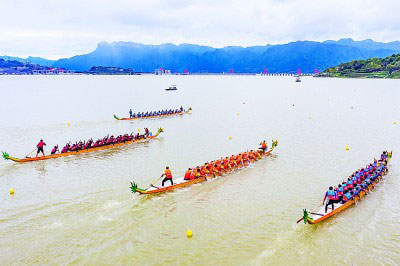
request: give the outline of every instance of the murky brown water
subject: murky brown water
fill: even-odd
[[[394,265],[400,263],[400,210],[398,196],[400,192],[399,166],[400,84],[399,80],[305,79],[299,84],[289,77],[231,76],[40,76],[14,77],[0,76],[0,149],[16,156],[23,156],[32,150],[40,138],[44,138],[49,146],[85,138],[135,131],[146,126],[153,130],[164,126],[165,131],[160,139],[148,143],[83,155],[25,164],[2,161],[0,165],[0,264],[53,264],[218,265],[311,265],[328,264],[369,265],[381,264]],[[174,175],[182,175],[187,167],[255,147],[262,139],[279,139],[279,145],[272,156],[236,173],[159,196],[143,197],[131,194],[128,183],[134,180],[144,187],[159,176],[165,166],[169,164]],[[379,155],[383,149],[392,149],[394,154],[388,175],[371,194],[349,210],[317,226],[295,224],[304,207],[311,208],[319,204],[327,187],[336,184],[349,174]],[[193,114],[172,118],[130,122],[113,120],[112,114],[126,115],[129,109],[144,110],[167,108],[181,105],[193,107]],[[178,92],[163,91],[171,84],[177,84]],[[185,232],[188,228],[194,231],[194,237],[187,240]],[[9,196],[9,188],[15,188],[15,196]],[[351,151],[344,150],[347,144]]]

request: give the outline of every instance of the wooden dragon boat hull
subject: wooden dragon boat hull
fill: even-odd
[[[324,205],[320,206],[313,210],[314,211],[308,212],[305,208],[303,211],[303,220],[305,223],[312,224],[316,224],[321,222],[347,209],[362,198],[369,192],[375,188],[375,187],[383,177],[383,176],[387,174],[387,171],[386,171],[376,179],[376,181],[369,185],[366,189],[366,190],[360,192],[360,194],[353,199],[349,201],[344,204],[336,204],[335,203],[336,207],[333,211],[331,211],[325,214],[325,207]],[[388,162],[390,161],[391,157],[391,152],[388,158]],[[331,209],[331,205],[328,209],[328,210]]]
[[[138,188],[137,184],[133,182],[131,182],[131,189],[132,193],[136,192],[140,194],[157,194],[165,192],[170,191],[184,187],[190,186],[194,184],[200,183],[205,181],[209,178],[214,178],[220,176],[224,174],[228,174],[238,169],[241,169],[248,166],[249,162],[241,167],[235,167],[231,170],[227,171],[223,171],[223,173],[217,174],[218,175],[212,174],[205,176],[200,177],[192,180],[188,180],[188,181],[183,180],[183,177],[175,180],[173,185],[172,185],[165,187],[158,188],[153,186],[147,189],[142,189]],[[276,146],[273,146],[272,148],[263,154],[261,158],[257,159],[259,160],[267,156],[273,151]],[[252,160],[251,162],[258,161],[256,160]]]
[[[9,156],[8,154],[3,152],[3,158],[7,160],[11,160],[15,162],[21,163],[38,161],[56,158],[69,156],[74,155],[89,153],[97,151],[115,148],[135,143],[147,142],[159,136],[160,133],[164,131],[160,130],[154,136],[150,136],[144,139],[134,140],[124,142],[120,143],[107,145],[81,150],[71,152],[61,153],[50,155],[36,157],[30,158],[18,158]]]
[[[158,118],[162,118],[167,117],[180,115],[189,114],[192,109],[193,108],[189,108],[188,110],[184,112],[180,112],[173,114],[160,115],[145,117],[127,118],[120,118],[115,115],[114,116],[115,119],[118,120],[139,120],[143,119]]]

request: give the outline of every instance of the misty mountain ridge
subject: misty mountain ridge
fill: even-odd
[[[25,59],[24,58],[8,56],[0,56],[0,59],[8,60],[12,60],[26,63],[42,65],[43,66],[51,66],[58,60],[50,60],[39,57],[34,57],[30,56]]]
[[[333,66],[349,61],[365,59],[375,57],[385,57],[400,52],[400,41],[386,43],[376,42],[372,40],[356,41],[348,38],[336,41],[328,40],[323,42],[303,41],[292,42],[287,44],[242,47],[238,46],[228,46],[221,48],[191,44],[181,44],[177,45],[169,43],[158,45],[149,45],[132,42],[100,42],[93,52],[53,61],[40,58],[29,57],[34,63],[80,71],[86,71],[95,66],[109,66],[133,69],[138,72],[154,72],[155,69],[162,68],[181,73],[187,70],[193,73],[215,73],[228,72],[232,68],[234,72],[247,73],[259,73],[267,69],[270,73],[283,72],[296,72],[299,67],[305,73],[312,73],[316,69],[321,71]],[[44,63],[38,63],[41,59]]]

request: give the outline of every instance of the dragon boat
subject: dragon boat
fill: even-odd
[[[177,113],[172,114],[156,115],[149,116],[143,117],[125,118],[120,118],[115,115],[113,115],[116,120],[136,120],[152,118],[161,118],[173,116],[188,114],[191,112],[192,108],[190,107],[189,106],[188,110],[184,111],[180,111]]]
[[[224,174],[229,174],[235,171],[235,170],[242,169],[250,164],[250,162],[247,162],[241,167],[238,167],[230,171],[225,172],[217,174],[211,174],[190,180],[184,180],[184,177],[174,179],[174,185],[163,187],[156,187],[151,184],[149,188],[145,189],[140,189],[135,182],[131,182],[131,193],[148,194],[156,194],[174,190],[180,188],[189,186],[206,181],[209,178],[215,178]],[[253,160],[251,162],[252,163],[269,155],[274,149],[278,145],[278,141],[273,141],[271,148],[268,151],[261,153],[261,158]]]
[[[81,154],[93,152],[103,150],[110,149],[134,143],[139,143],[148,141],[153,139],[157,137],[163,132],[163,128],[159,128],[156,134],[152,136],[149,136],[143,139],[132,140],[124,142],[113,144],[106,145],[84,149],[76,151],[71,151],[63,153],[59,153],[50,155],[36,157],[30,158],[31,157],[22,158],[18,158],[10,156],[7,152],[2,152],[3,154],[3,158],[6,160],[11,160],[15,162],[21,163],[37,161],[50,159],[55,158]]]
[[[299,222],[303,220],[305,224],[316,224],[321,222],[349,208],[350,207],[362,198],[366,196],[370,191],[374,189],[377,184],[382,180],[383,176],[387,174],[387,168],[384,172],[379,175],[375,182],[371,183],[365,190],[361,191],[359,195],[348,201],[343,204],[339,203],[335,204],[335,208],[333,211],[332,206],[328,207],[327,213],[325,213],[325,206],[321,205],[311,211],[307,211],[307,209],[303,209],[303,218],[302,218],[296,222]],[[387,162],[389,162],[392,156],[392,152],[388,153]]]

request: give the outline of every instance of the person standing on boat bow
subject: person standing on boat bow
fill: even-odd
[[[38,157],[38,155],[41,151],[42,152],[43,156],[45,156],[43,147],[46,146],[46,143],[42,141],[44,140],[42,138],[39,143],[37,145],[37,152],[36,157]]]
[[[164,174],[161,175],[161,177],[165,176],[165,177],[162,181],[162,185],[164,188],[164,184],[166,181],[170,181],[172,186],[173,184],[173,179],[172,174],[168,166],[167,165],[165,172],[164,170]]]
[[[130,118],[134,117],[133,116],[133,113],[131,108],[129,112]]]

